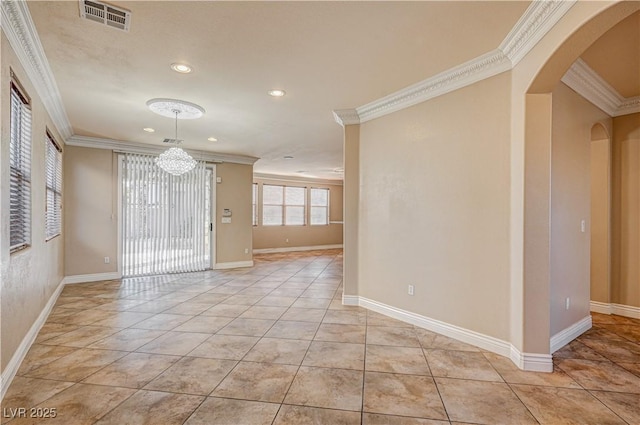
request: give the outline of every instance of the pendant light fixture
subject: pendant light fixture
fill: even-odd
[[[184,101],[172,99],[153,99],[147,102],[148,107],[154,112],[166,117],[175,117],[175,139],[165,139],[165,143],[173,143],[178,145],[183,141],[178,138],[178,119],[193,119],[201,117],[204,113],[204,109],[197,105]],[[175,176],[180,176],[194,169],[197,163],[189,154],[179,147],[175,146],[170,148],[161,154],[155,159],[155,163],[163,170]]]
[[[196,166],[196,161],[186,152],[179,147],[175,146],[170,148],[155,159],[156,164],[165,171],[173,175],[178,176],[186,173],[192,170]],[[181,143],[181,141],[178,137],[177,131],[179,110],[175,109],[173,112],[175,113],[175,139],[172,141],[177,145]]]

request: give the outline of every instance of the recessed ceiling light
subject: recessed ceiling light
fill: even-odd
[[[283,158],[289,160],[295,158],[292,156],[286,155],[288,156],[284,156]]]
[[[211,142],[215,142],[218,140],[214,137],[208,137],[208,139],[207,140]]]
[[[286,94],[284,90],[278,89],[272,89],[274,90],[269,90],[268,93],[270,96],[277,97],[281,97],[285,95]]]
[[[142,129],[145,130],[143,131],[150,133],[156,132],[155,131],[155,129],[148,127]]]
[[[188,65],[179,63],[172,63],[171,65],[171,69],[179,73],[187,74],[188,73],[192,72],[192,68]]]

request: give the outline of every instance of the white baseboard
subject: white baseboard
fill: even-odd
[[[509,358],[521,369],[531,371],[551,372],[553,368],[552,358],[551,354],[538,354],[522,353],[509,342],[454,325],[404,310],[362,297],[353,295],[343,295],[343,305],[357,305],[385,315],[472,345]]]
[[[632,318],[640,319],[640,307],[631,306],[619,304],[611,303],[605,303],[594,301],[590,301],[590,311],[603,314],[613,314],[622,316]]]
[[[550,351],[553,353],[573,340],[588,330],[592,328],[592,319],[590,314],[579,321],[557,333],[550,338]]]
[[[31,327],[14,353],[11,359],[0,376],[0,400],[3,399],[21,364],[36,338],[40,330],[46,321],[57,300],[65,285],[64,280],[62,280],[47,302],[40,314]]]
[[[611,304],[609,303],[605,303],[594,301],[590,301],[590,311],[593,312],[610,315],[611,313]]]
[[[551,354],[522,353],[517,348],[512,345],[509,357],[516,366],[525,371],[544,372],[553,372],[553,363]]]
[[[243,268],[248,267],[252,267],[255,263],[251,260],[247,261],[228,262],[222,263],[216,263],[214,269],[218,270],[225,269]]]
[[[253,254],[276,253],[290,252],[305,251],[320,250],[337,249],[342,249],[344,244],[333,244],[331,245],[303,246],[295,247],[270,248],[258,249],[253,249]]]
[[[67,276],[62,280],[63,284],[70,284],[91,282],[112,280],[121,278],[121,275],[117,272],[109,272],[105,273],[101,273],[78,275]]]

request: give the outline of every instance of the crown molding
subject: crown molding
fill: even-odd
[[[497,49],[417,83],[355,109],[334,110],[334,119],[341,125],[363,123],[409,107],[445,94],[512,69],[564,15],[574,5],[577,0],[535,0],[530,5]]]
[[[509,70],[511,66],[509,61],[503,53],[497,49],[465,63],[398,91],[375,101],[359,107],[355,110],[362,123],[417,104],[442,95]]]
[[[158,155],[167,149],[167,147],[140,143],[115,140],[111,139],[82,136],[74,136],[68,138],[66,144],[72,146],[110,150],[121,153],[130,153],[154,155]],[[235,163],[240,164],[253,165],[259,158],[249,156],[228,154],[197,150],[186,149],[195,159],[218,163]]]
[[[514,68],[526,55],[544,36],[568,11],[578,0],[534,0],[499,46],[498,50],[502,51],[509,59]]]
[[[53,122],[63,138],[66,139],[72,136],[73,131],[65,110],[57,85],[30,15],[26,1],[8,0],[2,0],[1,15],[1,26],[12,48],[15,52],[29,79],[34,86]]]
[[[340,110],[334,110],[333,114],[335,121],[343,127],[349,125],[360,124],[360,117],[355,109],[342,109]]]
[[[638,112],[640,112],[640,96],[629,98],[624,98],[598,74],[585,63],[582,59],[578,58],[561,79],[561,81],[589,101],[612,117]]]
[[[300,176],[280,175],[264,173],[254,173],[253,175],[254,179],[273,181],[291,182],[313,184],[326,185],[343,186],[343,179],[338,179],[335,180],[331,179],[326,179],[306,177]]]

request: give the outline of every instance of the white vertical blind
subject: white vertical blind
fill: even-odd
[[[51,135],[46,133],[46,152],[45,167],[46,189],[46,203],[45,222],[46,238],[49,239],[61,234],[62,220],[62,153],[61,149],[53,139]]]
[[[163,171],[156,165],[152,156],[126,154],[123,163],[123,275],[128,276],[197,271],[209,268],[209,233],[210,211],[209,197],[211,173],[201,161],[193,170],[181,176],[173,176]]]
[[[25,96],[12,83],[10,99],[11,106],[10,117],[10,141],[9,146],[10,182],[10,250],[14,251],[29,246],[31,242],[31,112],[29,103]]]

